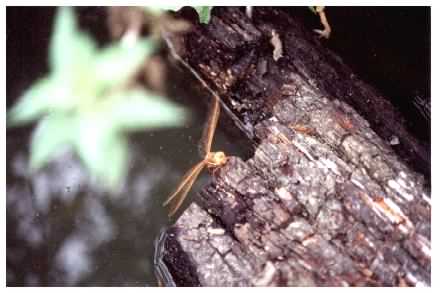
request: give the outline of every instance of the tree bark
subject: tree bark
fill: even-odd
[[[402,118],[389,102],[374,89],[360,80],[338,57],[323,47],[318,39],[298,22],[280,9],[256,8],[252,20],[247,18],[243,8],[216,8],[209,25],[195,25],[193,30],[182,38],[173,40],[178,53],[222,100],[228,116],[256,145],[254,156],[245,162],[238,157],[231,157],[226,165],[215,172],[213,182],[201,192],[197,203],[192,203],[173,226],[164,232],[156,248],[160,251],[156,259],[159,276],[165,283],[186,286],[398,286],[430,285],[430,222],[431,213],[430,192],[424,176],[414,171],[416,164],[425,176],[429,176],[429,152],[405,129]],[[392,136],[398,137],[400,144],[393,147],[388,143]],[[274,58],[274,45],[282,51],[281,58]],[[274,34],[279,34],[278,44]],[[184,9],[180,14],[189,15]]]

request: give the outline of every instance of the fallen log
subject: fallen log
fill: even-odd
[[[256,145],[254,156],[247,161],[234,157],[215,173],[213,182],[202,191],[196,203],[191,204],[172,227],[163,232],[157,245],[158,253],[156,259],[159,276],[166,285],[193,286],[397,286],[430,285],[430,226],[431,208],[429,188],[423,175],[413,170],[415,161],[429,169],[429,153],[403,126],[403,119],[390,103],[373,88],[360,80],[339,58],[325,48],[293,18],[281,10],[269,8],[254,9],[252,20],[246,17],[243,8],[216,8],[209,25],[196,25],[193,30],[182,38],[173,40],[179,54],[211,91],[219,95],[228,111],[224,111]],[[277,34],[282,53],[275,58],[273,36]],[[399,137],[399,147],[392,147],[389,142],[391,136]],[[192,12],[183,9],[180,14],[187,17]]]

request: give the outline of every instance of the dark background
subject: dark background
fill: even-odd
[[[415,96],[419,96],[430,101],[431,83],[430,73],[431,59],[431,28],[430,7],[330,7],[325,8],[327,18],[332,28],[332,33],[329,40],[323,40],[327,46],[338,54],[361,78],[381,91],[399,110],[405,118],[408,129],[418,138],[425,142],[430,142],[430,121],[424,118],[415,107],[413,101]],[[322,28],[318,18],[308,8],[294,10],[289,8],[289,12],[302,18],[309,28]]]

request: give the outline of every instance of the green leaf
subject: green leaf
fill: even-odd
[[[109,187],[113,188],[120,184],[127,171],[128,145],[123,133],[128,130],[137,130],[145,128],[157,128],[178,126],[182,124],[187,116],[186,112],[180,107],[163,98],[139,89],[129,89],[125,85],[155,47],[153,42],[149,40],[140,41],[130,46],[119,44],[98,51],[95,42],[86,35],[78,30],[72,8],[60,8],[55,21],[55,27],[49,50],[50,74],[32,85],[23,95],[8,114],[8,125],[28,122],[43,117],[33,134],[31,149],[31,167],[38,170],[65,147],[72,147],[80,157],[92,176],[96,177]]]
[[[124,93],[120,93],[112,97],[113,102],[109,111],[108,118],[109,118],[108,123],[115,125],[118,129],[129,130],[136,130],[146,128],[154,128],[173,127],[182,125],[186,120],[188,115],[184,109],[171,102],[164,98],[147,91],[138,89],[134,89]]]
[[[200,22],[205,24],[209,23],[209,21],[211,17],[211,11],[213,7],[214,6],[194,6],[199,16],[199,18]]]
[[[160,14],[164,13],[167,10],[176,11],[180,10],[180,9],[185,6],[172,6],[162,5],[159,5],[155,6],[145,6],[143,7],[145,11],[149,13]]]
[[[72,41],[72,36],[74,36],[76,27],[76,21],[72,9],[65,7],[60,7],[55,17],[53,37],[52,38],[49,47],[49,60],[50,66],[53,70],[58,64],[65,62],[65,55],[66,53],[65,48],[70,49],[74,45],[75,45]]]
[[[34,84],[31,88],[27,90],[9,112],[8,122],[8,126],[13,126],[23,124],[37,119],[46,113],[53,111],[63,111],[71,109],[74,105],[75,101],[70,94],[70,90],[64,82],[47,78],[43,78]]]
[[[316,6],[308,6],[309,9],[315,14],[317,14],[317,11]]]
[[[32,136],[30,164],[31,168],[35,170],[46,164],[49,160],[55,156],[71,143],[76,131],[76,120],[70,116],[56,114],[52,114],[45,117],[38,125]]]
[[[91,174],[96,176],[100,180],[104,181],[104,183],[111,188],[116,188],[126,174],[128,153],[127,144],[124,137],[115,132],[113,128],[109,127],[106,117],[102,115],[89,115],[86,117],[81,117],[80,121],[79,134],[75,141],[78,153]]]
[[[104,150],[106,162],[99,174],[104,182],[109,188],[114,190],[118,189],[121,185],[123,180],[126,176],[128,169],[128,144],[125,137],[121,136],[113,136],[108,142]]]
[[[72,8],[66,7],[60,7],[55,19],[55,26],[54,31],[49,48],[49,64],[52,71],[60,71],[64,74],[76,71],[79,64],[88,67],[95,53],[96,49],[95,43],[85,34],[77,30],[77,26],[75,16]]]
[[[214,6],[192,6],[197,12],[199,16],[199,21],[206,24],[208,23],[211,17],[211,11],[213,7]],[[160,14],[167,10],[177,11],[183,7],[185,6],[172,6],[160,5],[158,6],[145,6],[144,8],[146,12],[157,14]]]
[[[95,75],[98,82],[104,86],[111,86],[115,84],[119,84],[131,76],[143,63],[148,55],[149,55],[154,51],[156,47],[154,42],[150,40],[140,40],[132,46],[125,46],[120,43],[104,49],[96,58],[95,62]]]

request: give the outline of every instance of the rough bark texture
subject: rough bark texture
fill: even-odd
[[[176,285],[229,286],[357,286],[378,285],[383,286],[430,285],[430,223],[431,211],[430,196],[424,177],[407,166],[419,160],[420,172],[429,167],[429,153],[404,129],[401,116],[378,92],[358,79],[337,57],[323,47],[311,32],[307,31],[281,10],[265,8],[255,9],[253,22],[246,17],[242,8],[216,8],[209,26],[197,26],[181,43],[179,53],[221,97],[236,118],[237,124],[257,145],[254,156],[245,162],[236,156],[215,173],[214,182],[201,192],[198,202],[192,204],[163,236],[161,262],[166,266]],[[283,56],[275,62],[270,40],[272,29],[279,33],[283,48]],[[393,149],[388,142],[391,135],[398,137],[401,143]]]

